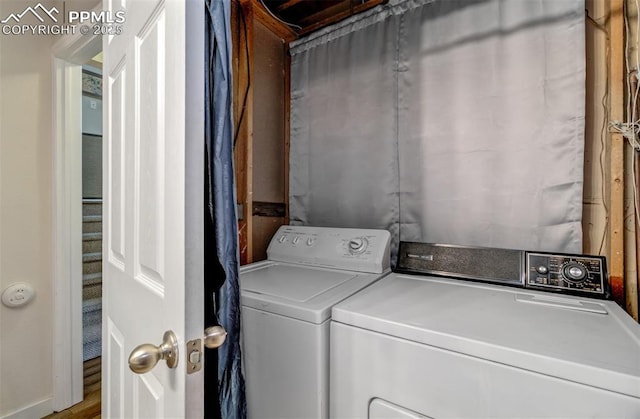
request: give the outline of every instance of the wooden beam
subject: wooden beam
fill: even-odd
[[[620,306],[625,307],[624,271],[624,139],[621,133],[610,131],[610,165],[609,228],[609,263],[610,283],[613,297]],[[624,15],[623,0],[610,0],[609,35],[610,41],[610,60],[609,64],[610,84],[609,88],[610,96],[610,110],[609,121],[624,122],[624,87],[625,83],[624,68]]]
[[[253,244],[253,223],[251,211],[253,204],[253,140],[254,136],[253,129],[253,83],[249,83],[245,112],[246,134],[247,141],[246,146],[246,159],[247,163],[246,178],[247,191],[245,211],[247,216],[246,220],[247,226],[247,263],[251,263],[254,261]],[[255,80],[254,73],[254,62],[253,58],[254,54],[254,9],[250,1],[242,1],[243,7],[245,12],[247,28],[246,40],[248,53],[247,73],[250,81]]]
[[[254,15],[257,20],[286,42],[290,42],[298,38],[298,33],[289,26],[275,19],[264,7],[259,0],[253,0],[252,3]],[[243,0],[248,1],[250,0]]]
[[[381,4],[385,4],[389,0],[371,0],[364,3],[359,4],[345,10],[339,12],[341,4],[326,9],[306,18],[301,21],[303,28],[298,34],[302,36],[347,18],[351,16],[365,11]],[[315,19],[321,19],[321,20],[314,22]],[[304,25],[309,22],[309,27]],[[328,12],[331,8],[331,12]]]
[[[240,46],[243,42],[243,27],[240,15],[240,10],[241,6],[235,2],[231,2],[231,19],[230,24],[231,28],[232,60],[232,95],[233,101],[232,105],[233,115],[233,139],[237,141],[234,145],[234,162],[236,186],[236,196],[237,202],[243,206],[238,206],[238,234],[239,262],[242,266],[247,263],[246,258],[246,227],[244,205],[246,194],[246,189],[244,180],[245,170],[243,163],[244,159],[243,139],[238,131],[241,129],[238,122],[239,118],[238,110],[241,105],[237,102],[240,93],[239,82],[239,63],[240,59],[239,55],[241,50]]]
[[[276,10],[279,11],[285,10],[304,1],[305,0],[289,0],[279,4],[276,6]]]
[[[253,201],[253,210],[252,215],[256,216],[265,217],[274,217],[281,218],[285,217],[286,213],[286,205],[283,203],[275,202],[267,202]]]
[[[252,219],[253,197],[252,180],[253,152],[252,148],[253,140],[253,42],[253,13],[251,0],[241,0],[239,4],[233,2],[231,23],[232,39],[233,93],[234,133],[236,140],[234,148],[237,191],[237,200],[242,206],[242,219],[239,223],[240,260],[242,264],[251,263],[253,259],[253,247],[252,236],[253,226]]]
[[[352,10],[351,5],[349,1],[343,1],[345,2],[336,3],[322,9],[299,20],[299,24],[304,27],[317,22],[324,21],[340,16],[343,18],[352,14]]]

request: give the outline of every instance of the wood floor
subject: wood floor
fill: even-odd
[[[99,357],[94,359],[86,361],[83,368],[84,372],[84,400],[81,402],[63,411],[46,416],[44,419],[65,419],[69,418],[80,419],[101,419],[101,358]]]

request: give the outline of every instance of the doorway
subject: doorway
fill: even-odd
[[[54,267],[54,380],[53,411],[60,412],[83,401],[91,401],[94,410],[100,415],[101,343],[101,282],[102,247],[101,242],[101,184],[102,180],[101,155],[102,113],[100,52],[102,48],[102,39],[97,36],[83,36],[79,34],[62,37],[52,48],[54,60]]]
[[[103,113],[102,100],[102,54],[101,52],[82,66],[82,225],[82,294],[83,392],[85,400],[89,399],[100,408],[102,335],[102,133]]]

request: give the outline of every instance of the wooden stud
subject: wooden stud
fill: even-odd
[[[237,191],[237,201],[242,204],[242,219],[239,223],[239,239],[241,264],[253,262],[252,245],[252,172],[253,152],[252,148],[253,138],[253,15],[251,0],[242,0],[232,8],[232,31],[233,97],[234,127],[238,130],[236,143],[234,148]],[[246,105],[244,102],[246,92]]]
[[[247,263],[252,263],[254,259],[253,250],[253,223],[251,211],[253,206],[253,83],[249,86],[245,114],[247,139],[246,147],[247,175],[246,181],[247,189],[245,212],[247,216],[246,220],[247,226]],[[255,80],[254,73],[253,47],[254,43],[254,8],[251,2],[247,0],[243,0],[242,2],[245,13],[247,25],[247,37],[246,39],[249,59],[248,68],[248,73],[251,81]]]
[[[610,206],[609,210],[610,224],[609,228],[610,246],[609,264],[610,282],[613,297],[620,305],[624,307],[625,300],[624,279],[624,236],[623,171],[623,154],[624,140],[622,134],[614,132],[611,136],[611,165]]]
[[[609,255],[609,261],[610,281],[613,298],[623,307],[625,306],[624,276],[624,160],[624,139],[621,133],[615,132],[610,132],[610,175],[609,236],[610,240]],[[609,34],[610,38],[610,110],[609,121],[617,121],[622,122],[624,118],[624,42],[623,0],[610,0]]]
[[[243,26],[240,14],[241,4],[232,1],[231,14],[232,58],[232,64],[233,124],[234,130],[233,135],[237,142],[234,145],[234,161],[236,185],[236,196],[237,202],[244,205],[246,198],[246,183],[245,178],[246,174],[245,163],[245,155],[244,142],[246,138],[242,132],[242,127],[239,126],[240,110],[242,104],[240,80],[240,54],[242,50],[241,46],[244,45],[243,30]],[[246,258],[246,231],[245,212],[244,208],[238,208],[238,240],[240,264],[243,265],[247,263]]]

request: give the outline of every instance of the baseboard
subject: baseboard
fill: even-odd
[[[48,398],[25,407],[13,412],[9,413],[5,416],[0,417],[0,419],[26,419],[41,418],[50,414],[53,413],[52,402],[52,398]]]

